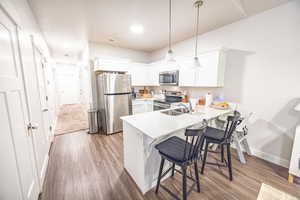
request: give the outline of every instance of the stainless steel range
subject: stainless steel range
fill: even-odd
[[[153,110],[155,111],[157,110],[161,110],[170,108],[172,103],[177,103],[182,101],[182,96],[177,94],[176,95],[172,94],[166,94],[164,100],[154,100],[153,106]]]

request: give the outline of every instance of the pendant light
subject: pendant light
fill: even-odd
[[[169,40],[168,51],[166,57],[166,61],[169,62],[176,62],[176,60],[174,58],[173,52],[171,48],[171,32],[172,28],[171,30],[172,26],[170,25],[172,25],[171,21],[172,15],[172,6],[171,2],[172,4],[171,0],[169,0]]]
[[[199,61],[198,54],[198,42],[199,26],[199,10],[200,6],[204,5],[203,4],[203,0],[199,0],[195,2],[194,5],[196,7],[197,11],[196,29],[195,42],[195,55],[193,61],[194,68],[195,67],[201,67],[201,65]]]

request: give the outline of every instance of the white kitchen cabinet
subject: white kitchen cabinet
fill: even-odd
[[[219,51],[214,51],[203,54],[199,56],[200,64],[203,66],[200,68],[196,68],[195,73],[195,86],[210,87],[220,87],[224,86],[224,82],[225,68],[226,61],[225,52],[222,50],[217,50]]]
[[[152,67],[146,64],[136,64],[135,66],[131,66],[128,72],[130,74],[131,74],[132,81],[132,85],[135,86],[158,86],[158,73],[156,67]]]
[[[153,100],[151,99],[135,99],[137,100],[133,100],[132,104],[133,114],[136,114],[148,112],[152,112],[153,110]]]
[[[147,66],[147,71],[146,69],[147,75],[146,73],[148,84],[146,85],[151,86],[159,86],[159,65],[154,64],[156,63],[152,63]]]
[[[146,105],[146,112],[152,112],[153,110],[153,100],[147,100]]]
[[[129,70],[129,66],[131,66],[127,59],[123,59],[111,58],[99,58],[91,62],[94,66],[94,71],[100,70],[103,71],[113,71],[126,72]]]
[[[143,66],[131,66],[128,72],[131,76],[132,84],[134,86],[144,86],[146,82],[146,68]]]
[[[193,68],[183,68],[179,70],[179,86],[187,87],[191,87],[195,86],[195,74],[196,70]]]
[[[184,87],[224,87],[224,78],[226,59],[225,50],[220,49],[216,49],[199,55],[199,60],[202,67],[198,68],[193,67],[193,57],[176,57],[176,63],[172,64],[168,64],[163,60],[151,63],[152,64],[138,63],[126,63],[128,64],[120,63],[118,64],[114,63],[110,65],[104,64],[97,66],[97,69],[113,71],[122,71],[127,72],[131,75],[132,79],[132,86],[159,86],[159,72],[179,70],[179,86]]]
[[[225,65],[226,63],[225,50],[215,50],[199,55],[199,59],[201,66],[200,68],[196,68],[192,66],[192,62],[188,63],[184,62],[180,64],[181,66],[179,76],[179,86],[186,87],[220,87],[224,86]]]

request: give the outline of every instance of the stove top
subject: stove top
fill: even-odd
[[[154,100],[154,102],[168,104],[181,102],[181,99],[180,101],[178,100],[171,100],[165,99],[162,99],[158,100]]]

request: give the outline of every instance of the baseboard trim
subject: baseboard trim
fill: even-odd
[[[250,145],[250,149],[253,157],[254,156],[257,157],[272,163],[286,168],[289,168],[289,165],[290,161],[271,154],[269,153],[267,153],[255,148],[252,148]],[[230,146],[235,149],[236,149],[236,146],[233,144]],[[242,150],[245,154],[246,153],[243,147],[242,146]]]
[[[58,118],[58,114],[56,117],[55,115],[55,120],[54,120],[52,132],[51,136],[51,140],[49,141],[53,142],[55,134],[55,132],[57,124]]]
[[[278,165],[286,168],[289,168],[289,160],[283,159],[277,156],[275,156],[271,154],[261,151],[257,149],[251,148],[250,146],[253,155],[257,157],[267,161]]]

